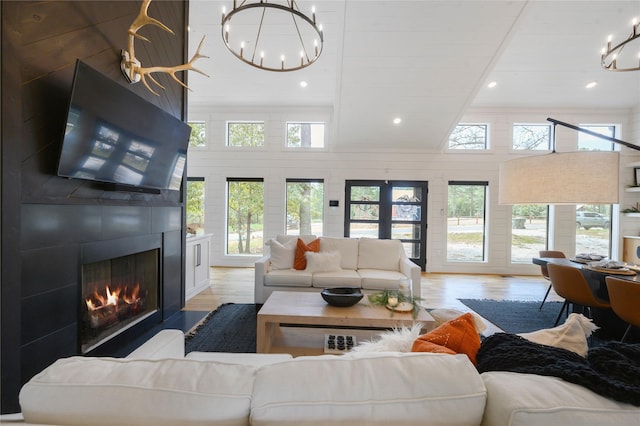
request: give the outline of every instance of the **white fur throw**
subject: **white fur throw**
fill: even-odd
[[[588,344],[587,339],[593,332],[599,328],[597,325],[593,324],[592,320],[580,314],[572,313],[563,324],[554,328],[546,329],[528,333],[524,333],[518,334],[526,339],[536,343],[562,348],[575,352],[582,356],[586,356],[588,349]]]
[[[341,265],[341,258],[339,252],[315,252],[307,251],[305,255],[307,262],[306,271],[314,273],[317,272],[333,272],[342,270]]]
[[[410,328],[404,327],[384,332],[375,338],[369,341],[365,341],[361,342],[352,349],[353,352],[410,352],[414,341],[421,335],[422,323],[416,323]]]

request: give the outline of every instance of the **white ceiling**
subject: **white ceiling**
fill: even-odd
[[[189,73],[189,108],[273,107],[324,108],[331,112],[335,140],[341,149],[377,149],[392,145],[397,149],[422,149],[440,151],[445,147],[450,132],[470,107],[576,109],[589,108],[626,109],[640,106],[640,72],[608,72],[600,67],[600,51],[610,33],[618,43],[631,34],[631,18],[640,16],[640,0],[627,1],[467,0],[411,0],[334,0],[296,1],[300,10],[307,12],[315,5],[317,20],[324,27],[324,49],[317,62],[302,70],[290,72],[273,72],[257,69],[242,62],[227,51],[221,38],[222,5],[231,10],[232,1],[190,0],[190,54],[194,52],[202,36],[207,35],[202,52],[211,57],[197,62],[197,67],[211,76],[207,79],[196,73]],[[624,53],[638,58],[640,39]],[[597,80],[598,86],[588,90],[584,85]],[[485,86],[494,80],[499,84],[491,90]],[[394,117],[402,117],[401,125],[391,123]],[[309,82],[305,89],[298,86],[301,80]]]

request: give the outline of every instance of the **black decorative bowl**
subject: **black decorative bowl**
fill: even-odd
[[[363,294],[361,293],[360,288],[354,287],[338,287],[334,288],[326,288],[321,291],[322,298],[330,305],[338,307],[347,307],[352,306],[359,302],[363,298]]]

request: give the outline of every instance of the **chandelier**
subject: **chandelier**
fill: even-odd
[[[602,49],[601,62],[602,67],[610,71],[636,71],[640,70],[640,51],[636,56],[636,62],[634,63],[632,59],[627,60],[624,64],[619,64],[620,56],[625,46],[640,37],[640,24],[635,17],[632,22],[632,31],[628,38],[620,43],[612,47],[612,36],[609,36],[606,47]]]
[[[277,3],[264,0],[234,0],[232,10],[227,13],[226,8],[222,9],[222,35],[223,41],[229,51],[240,60],[259,69],[280,72],[299,70],[312,64],[319,58],[323,47],[323,34],[322,25],[316,24],[315,7],[311,8],[311,18],[301,12],[295,0],[287,0]]]

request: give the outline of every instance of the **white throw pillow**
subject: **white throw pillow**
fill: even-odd
[[[562,348],[572,351],[584,357],[587,355],[588,347],[587,339],[598,327],[588,318],[580,314],[571,313],[564,324],[554,328],[546,329],[528,333],[521,333],[520,336],[530,341],[540,344]]]
[[[307,262],[306,271],[314,273],[317,272],[333,272],[342,270],[341,265],[341,258],[339,252],[315,252],[307,251],[305,255]]]
[[[272,238],[268,243],[270,248],[270,257],[271,269],[275,270],[286,269],[292,269],[293,267],[295,256],[295,252],[297,240],[290,240],[284,243],[282,243]]]

